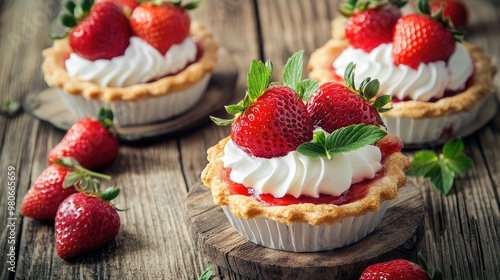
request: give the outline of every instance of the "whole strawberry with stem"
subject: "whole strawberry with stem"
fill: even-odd
[[[417,70],[420,64],[438,61],[443,61],[447,62],[454,51],[456,46],[456,41],[460,42],[463,38],[464,32],[451,26],[448,18],[443,19],[442,9],[436,14],[431,16],[431,12],[429,4],[426,0],[419,0],[418,5],[421,14],[409,14],[402,17],[397,23],[394,30],[393,39],[393,48],[392,52],[393,58],[393,64],[398,65],[403,64]]]
[[[99,114],[98,119],[88,117],[80,119],[76,123],[72,125],[63,138],[49,153],[47,158],[49,163],[56,161],[62,157],[73,157],[84,167],[90,169],[100,169],[108,166],[117,158],[119,150],[119,143],[117,138],[114,134],[112,121],[113,115],[111,111],[102,109]]]
[[[63,259],[70,259],[103,247],[114,239],[118,233],[121,225],[120,218],[115,207],[110,202],[119,195],[120,190],[118,188],[110,187],[101,193],[97,188],[94,192],[86,193],[78,192],[67,197],[60,205],[57,212],[55,220],[56,253]]]
[[[418,280],[442,280],[442,272],[438,269],[432,271],[428,268],[427,264],[420,253],[419,253],[417,257],[418,264],[409,261],[404,259],[397,259],[368,266],[362,273],[359,279],[362,280],[393,280],[397,279]]]
[[[279,85],[275,83],[270,84],[273,68],[271,62],[264,63],[253,59],[247,78],[248,90],[244,99],[235,105],[226,106],[227,112],[235,115],[235,119],[227,120],[212,117],[215,123],[221,125],[232,124],[231,131],[231,139],[237,146],[247,153],[256,157],[269,158],[284,156],[289,152],[295,150],[301,144],[312,139],[313,133],[313,126],[312,121],[308,114],[303,100],[307,100],[312,93],[316,90],[318,86],[316,81],[308,79],[301,81],[302,71],[302,61],[303,51],[299,51],[290,58],[284,67],[283,77],[284,85]]]
[[[339,12],[343,15],[348,18],[345,27],[345,34],[347,39],[352,47],[364,50],[365,52],[369,52],[383,43],[390,43],[392,40],[393,30],[396,23],[401,16],[400,9],[408,2],[405,0],[347,0],[340,8]]]
[[[61,38],[68,35],[69,39],[69,43],[74,53],[86,59],[93,61],[100,59],[109,59],[123,55],[129,44],[129,40],[132,34],[128,19],[120,6],[113,2],[109,1],[102,1],[94,4],[94,0],[82,0],[79,4],[75,4],[72,0],[66,3],[66,12],[61,14],[61,22],[69,29],[69,33],[62,36],[53,35],[54,38]]]
[[[379,126],[384,125],[379,114],[387,111],[391,109],[384,107],[390,100],[390,95],[385,95],[377,96],[380,86],[379,80],[375,79],[367,78],[361,82],[359,89],[356,89],[354,78],[356,65],[351,62],[347,67],[344,76],[345,85],[334,81],[328,82],[321,85],[316,93],[311,97],[307,103],[307,109],[312,119],[315,126],[320,127],[330,134],[334,130],[354,124],[363,124]],[[375,99],[373,103],[371,99]]]
[[[180,43],[189,36],[190,22],[190,18],[187,10],[196,8],[202,0],[200,0],[183,5],[181,0],[169,1],[156,0],[141,3],[132,13],[130,17],[130,24],[134,33],[156,49],[164,55],[172,45]]]
[[[46,168],[38,177],[23,199],[21,207],[21,213],[25,216],[40,220],[54,220],[58,207],[62,201],[70,195],[80,190],[87,190],[91,189],[95,179],[104,179],[109,180],[110,176],[90,171],[80,166],[76,160],[69,158],[63,158]]]
[[[463,2],[459,0],[432,0],[429,2],[431,9],[431,13],[437,13],[441,9],[443,9],[443,18],[449,18],[454,27],[462,29],[466,27],[468,23],[469,14],[467,6]]]

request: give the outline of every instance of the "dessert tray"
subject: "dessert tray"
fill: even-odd
[[[238,76],[238,71],[237,66],[228,52],[223,49],[219,49],[219,56],[218,63],[209,83],[206,91],[200,101],[195,105],[195,109],[189,110],[185,113],[176,117],[152,124],[121,127],[116,127],[118,137],[121,142],[136,142],[156,138],[162,136],[169,136],[184,132],[209,120],[208,116],[221,109],[235,96],[234,90]],[[48,122],[57,128],[67,131],[77,120],[77,117],[70,111],[60,98],[54,88],[47,88],[38,92],[32,92],[27,94],[22,103],[24,111],[29,113],[41,120]]]
[[[270,249],[252,243],[240,235],[229,223],[220,206],[214,204],[210,190],[200,182],[192,186],[185,202],[186,222],[191,235],[199,249],[213,263],[222,268],[253,279],[259,279],[265,274],[267,279],[306,279],[313,275],[318,279],[357,279],[364,268],[373,263],[396,258],[404,258],[411,259],[416,256],[416,249],[423,236],[423,227],[424,205],[423,199],[417,187],[413,185],[409,181],[406,187],[401,188],[399,192],[399,198],[392,203],[378,227],[369,235],[356,243],[342,248],[326,251],[310,253],[297,253]]]

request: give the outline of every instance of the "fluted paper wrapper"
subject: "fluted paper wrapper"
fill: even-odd
[[[145,98],[137,101],[128,101],[104,102],[97,100],[89,100],[81,96],[77,95],[68,94],[58,88],[57,92],[61,98],[68,107],[78,118],[89,117],[97,117],[101,108],[111,109],[113,112],[115,124],[119,126],[129,126],[147,124],[165,120],[174,117],[183,113],[195,105],[200,100],[204,93],[212,74],[207,74],[205,77],[193,86],[184,90],[170,93],[162,96]]]
[[[221,206],[231,225],[244,237],[253,243],[273,249],[296,252],[314,252],[334,249],[346,246],[354,243],[360,240],[369,234],[378,226],[390,204],[390,201],[384,201],[381,205],[380,210],[376,212],[370,212],[362,216],[346,218],[342,222],[331,225],[313,225],[306,223],[298,223],[290,225],[273,221],[262,217],[251,219],[247,219],[234,215],[227,207]]]
[[[415,119],[411,118],[404,118],[384,117],[382,114],[382,119],[387,128],[387,133],[394,134],[401,138],[404,144],[420,144],[443,143],[448,140],[455,137],[475,119],[480,111],[483,107],[486,99],[484,99],[470,111],[466,111],[453,114],[447,116],[439,117]]]

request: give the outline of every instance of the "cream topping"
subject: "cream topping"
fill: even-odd
[[[130,38],[130,43],[122,56],[115,57],[109,60],[103,59],[92,61],[83,58],[72,52],[65,63],[69,76],[74,76],[84,81],[90,81],[98,84],[103,87],[125,87],[146,82],[160,78],[164,76],[178,72],[195,60],[197,51],[196,45],[192,38],[187,38],[179,44],[173,45],[164,56],[145,41],[138,37],[134,36]]]
[[[343,77],[347,65],[351,62],[355,63],[356,86],[359,86],[362,80],[368,77],[379,80],[381,85],[379,93],[383,94],[387,94],[402,100],[409,98],[413,100],[428,101],[433,98],[441,98],[446,90],[460,90],[464,89],[467,81],[472,74],[474,69],[473,63],[471,58],[465,47],[461,44],[457,42],[455,50],[447,64],[443,61],[438,61],[430,63],[421,63],[417,70],[411,68],[405,65],[394,65],[392,55],[392,44],[383,44],[374,49],[369,53],[364,52],[363,50],[350,47],[343,51],[333,63],[336,75]]]
[[[242,184],[247,187],[253,189],[256,194],[268,193],[278,198],[288,194],[297,197],[305,195],[317,198],[321,194],[326,194],[337,196],[348,190],[351,185],[366,179],[374,178],[377,172],[382,168],[381,161],[381,152],[378,147],[371,145],[366,146],[355,151],[336,155],[330,160],[324,157],[312,158],[293,151],[282,157],[268,159],[255,157],[246,153],[229,140],[224,149],[223,163],[225,168],[231,168],[230,179],[234,182]]]

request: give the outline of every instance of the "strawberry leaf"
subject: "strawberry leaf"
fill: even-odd
[[[191,2],[190,2],[182,6],[183,8],[187,10],[191,10],[196,8],[201,4],[202,0],[196,0]]]
[[[434,187],[439,190],[442,194],[447,195],[450,191],[453,185],[455,177],[457,173],[463,173],[472,167],[472,161],[470,158],[463,154],[464,146],[461,139],[447,141],[443,148],[442,154],[438,156],[435,152],[428,150],[421,150],[416,153],[412,161],[412,168],[406,172],[408,176],[429,178]]]
[[[357,65],[352,62],[350,62],[346,68],[345,72],[344,73],[344,81],[348,87],[355,91],[356,90],[354,82],[355,80],[355,75],[354,71]]]
[[[364,95],[367,100],[371,100],[373,98],[378,94],[380,87],[380,82],[376,79],[372,79],[374,80],[369,80],[366,84],[361,87],[360,88]]]
[[[121,189],[113,187],[109,187],[101,193],[99,194],[100,198],[106,201],[110,201],[117,197],[119,194]]]
[[[373,102],[373,106],[378,112],[383,113],[381,112],[386,112],[392,109],[392,107],[384,108],[383,107],[391,101],[391,96],[389,95],[382,95],[378,97],[377,97],[374,103]]]
[[[66,1],[65,8],[72,14],[74,14],[74,11],[76,7],[76,4],[72,1],[68,1],[67,3]]]
[[[212,116],[210,116],[210,118],[216,125],[221,126],[226,126],[232,124],[234,121],[234,119],[225,119],[219,118]]]
[[[213,266],[209,266],[198,278],[198,280],[207,280],[211,279],[212,275],[213,275],[214,271],[215,270]]]
[[[313,142],[307,142],[300,145],[297,149],[298,152],[310,157],[321,157],[325,156],[330,159],[337,154],[353,151],[376,142],[384,137],[387,133],[378,127],[373,125],[357,124],[344,127],[334,131],[329,135],[326,138],[323,131],[317,131],[314,135]]]
[[[77,24],[77,22],[74,16],[66,13],[62,13],[60,16],[60,19],[62,23],[65,27],[67,27],[71,28],[76,26]]]
[[[283,80],[284,84],[292,89],[297,92],[297,88],[302,78],[303,60],[303,50],[300,50],[292,55],[287,61],[284,67],[283,74]]]

